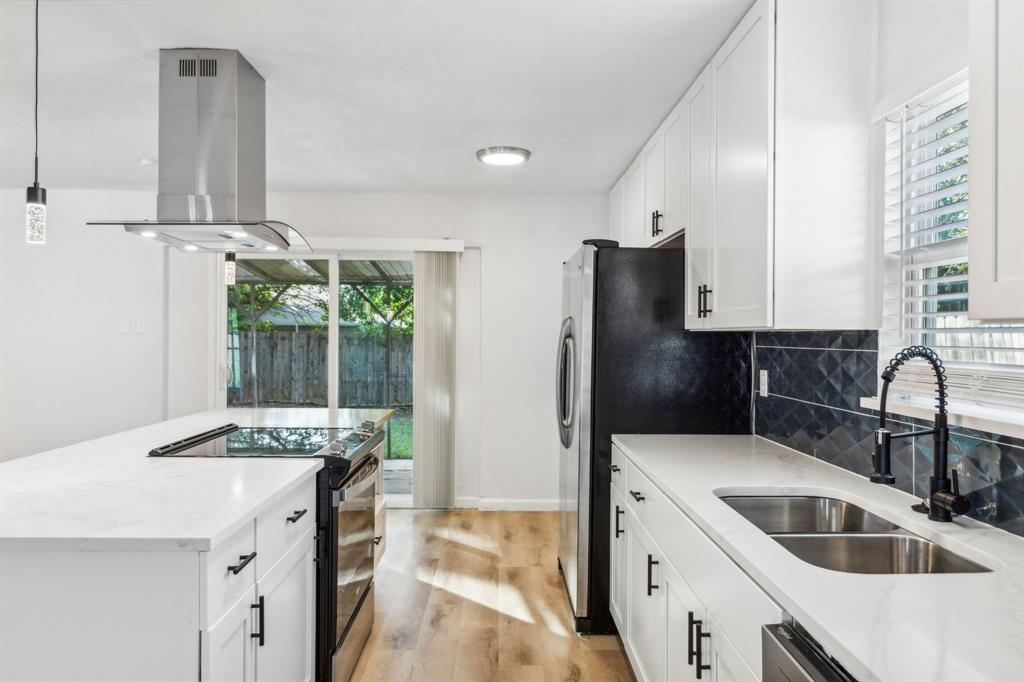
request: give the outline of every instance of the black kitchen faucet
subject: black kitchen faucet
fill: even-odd
[[[895,478],[891,472],[891,439],[915,436],[934,435],[934,469],[930,481],[930,492],[927,503],[913,505],[913,510],[928,514],[930,520],[947,522],[952,521],[953,516],[967,513],[971,507],[969,499],[960,495],[957,471],[952,470],[952,481],[948,476],[948,451],[949,431],[947,421],[947,392],[944,367],[941,360],[933,350],[924,346],[910,346],[895,355],[881,375],[883,381],[880,399],[879,428],[875,431],[874,470],[869,477],[873,483],[894,484]],[[934,429],[894,433],[886,429],[886,406],[888,387],[895,378],[899,367],[913,358],[927,359],[934,371],[937,385],[937,412],[934,418]]]

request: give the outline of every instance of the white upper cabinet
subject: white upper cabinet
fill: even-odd
[[[711,61],[709,76],[712,107],[713,152],[712,159],[714,234],[711,252],[714,276],[711,292],[704,295],[704,310],[713,328],[771,327],[773,318],[772,255],[772,169],[771,159],[774,127],[773,100],[774,5],[766,0],[759,0]]]
[[[640,246],[645,244],[644,237],[647,226],[644,215],[645,206],[644,165],[639,159],[627,173],[625,179],[624,209],[623,216],[621,246]]]
[[[970,4],[970,147],[970,235],[968,240],[969,262],[969,309],[972,318],[988,321],[1024,320],[1024,128],[1024,4],[1018,0],[976,0]]]
[[[624,245],[656,246],[682,233],[687,251],[687,329],[866,329],[880,326],[874,235],[869,210],[872,10],[868,2],[815,3],[798,0],[757,0],[630,167],[625,180],[645,184],[638,172],[645,170],[653,186],[643,188],[644,212],[631,209],[640,243],[625,238]],[[653,211],[661,209],[661,235],[651,231]]]
[[[704,287],[709,287],[713,279],[711,257],[711,249],[713,242],[713,226],[711,168],[711,101],[708,71],[706,67],[682,100],[687,126],[686,190],[690,214],[685,234],[685,247],[687,251],[685,279],[686,293],[686,328],[691,329],[707,328],[709,319],[703,312]]]
[[[643,154],[645,207],[644,215],[646,224],[644,230],[642,241],[646,244],[651,244],[661,240],[664,234],[665,202],[665,143],[663,135],[653,138]]]
[[[610,239],[624,243],[623,226],[625,187],[625,179],[621,178],[614,186],[609,194],[609,233]]]

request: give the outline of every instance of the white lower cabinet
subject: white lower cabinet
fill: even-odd
[[[309,644],[315,637],[315,580],[313,527],[302,538],[298,540],[278,563],[256,585],[257,613],[262,609],[262,622],[257,621],[257,637],[252,638],[255,645],[256,680],[271,682],[286,680],[298,682],[311,682],[314,674],[314,649]]]
[[[610,529],[610,591],[609,600],[610,610],[616,625],[623,629],[626,615],[625,606],[627,601],[626,588],[629,582],[624,579],[620,580],[616,578],[620,573],[626,571],[628,566],[628,540],[626,524],[626,503],[617,487],[612,486],[612,495]]]
[[[310,525],[304,533],[248,588],[240,599],[203,634],[201,679],[230,682],[311,682],[314,674],[315,602],[314,526]]]
[[[628,556],[626,638],[634,655],[633,664],[638,678],[652,682],[665,679],[666,624],[665,592],[662,586],[662,571],[663,559],[653,541],[632,512],[627,512]]]
[[[640,490],[647,506],[626,504],[621,492],[613,486],[611,508],[612,540],[610,574],[610,601],[616,624],[637,678],[648,682],[706,680],[717,682],[760,680],[760,626],[783,621],[783,611],[712,541],[619,449],[613,446],[613,459],[626,459],[629,489]],[[616,536],[616,516],[620,517],[618,524],[625,534]]]
[[[256,589],[253,585],[244,594],[214,625],[202,633],[202,644],[201,679],[213,682],[249,682],[255,679],[255,654],[252,635],[257,621],[257,614],[253,607],[256,603]]]
[[[666,604],[666,630],[667,642],[665,679],[674,682],[688,682],[699,679],[707,679],[704,673],[699,678],[696,665],[697,643],[694,639],[695,631],[694,622],[703,619],[703,607],[690,588],[670,564],[666,563],[663,569]]]

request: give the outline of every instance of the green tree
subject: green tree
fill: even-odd
[[[409,285],[342,285],[339,294],[339,315],[341,320],[359,324],[358,331],[361,335],[383,339],[386,334],[389,320],[391,324],[391,332],[393,336],[409,335],[413,333],[413,287]]]
[[[237,332],[247,332],[255,327],[255,331],[270,331],[274,329],[273,313],[292,313],[318,330],[325,330],[328,320],[328,291],[326,285],[310,284],[251,283],[239,283],[228,287],[228,306],[237,312]]]

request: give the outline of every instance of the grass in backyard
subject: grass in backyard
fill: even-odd
[[[391,442],[391,459],[413,459],[413,416],[411,412],[399,411],[389,423]]]

